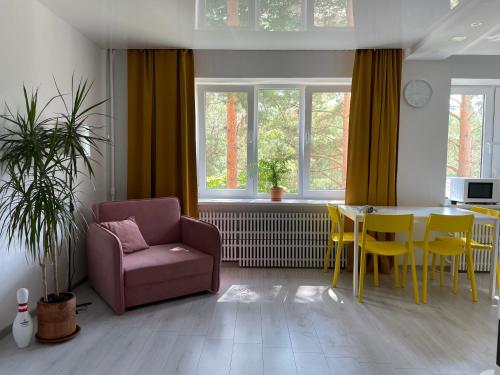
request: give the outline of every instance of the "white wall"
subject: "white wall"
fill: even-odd
[[[500,76],[500,56],[456,56],[444,61],[406,61],[403,66],[403,77],[402,82],[403,88],[411,79],[425,79],[432,85],[433,95],[430,103],[423,108],[419,109],[410,108],[402,98],[401,103],[399,149],[398,180],[398,205],[440,205],[443,201],[445,192],[447,145],[448,115],[451,80],[455,78],[472,79],[499,80]],[[497,119],[496,129],[499,124]],[[495,160],[496,165],[500,160]]]
[[[21,89],[23,82],[28,88],[39,87],[42,102],[54,94],[52,76],[54,75],[63,90],[68,91],[72,74],[95,81],[95,86],[89,101],[96,101],[106,98],[106,53],[99,48],[37,1],[33,0],[3,0],[1,3],[0,20],[0,111],[6,110],[3,103],[7,103],[14,109],[21,105]],[[41,295],[41,274],[38,265],[27,262],[22,249],[15,249],[7,254],[5,242],[0,242],[0,331],[11,323],[16,313],[16,290],[21,287],[26,287],[31,291],[30,309],[34,308]],[[88,183],[83,183],[81,198],[85,205],[106,199],[106,174],[104,170],[105,159],[96,166],[96,175],[95,190]],[[77,269],[76,282],[86,276],[85,256],[80,242],[79,251],[76,258]],[[63,266],[61,276],[66,274],[66,270]],[[3,130],[4,124],[0,123]]]
[[[195,74],[197,78],[318,78],[326,78],[330,77],[337,78],[351,77],[354,58],[354,51],[251,51],[203,50],[196,50],[194,55],[195,61]]]
[[[431,100],[425,107],[418,109],[410,107],[401,97],[400,116],[400,129],[398,151],[397,200],[400,205],[412,206],[417,205],[440,205],[444,201],[446,172],[448,117],[449,97],[451,79],[448,62],[421,62],[406,61],[403,66],[402,88],[412,79],[423,79],[429,82],[434,90]]]
[[[127,178],[128,120],[128,77],[127,54],[127,50],[115,50],[113,53],[113,73],[114,77],[113,82],[113,97],[114,113],[115,141],[113,146],[115,153],[115,200],[123,200],[127,199]]]

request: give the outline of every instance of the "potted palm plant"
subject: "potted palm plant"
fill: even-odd
[[[103,116],[93,111],[107,100],[86,106],[86,101],[93,85],[86,80],[75,83],[72,78],[71,89],[71,101],[59,89],[56,82],[56,95],[40,107],[37,89],[29,94],[27,89],[23,86],[24,108],[14,113],[7,105],[7,114],[0,116],[7,124],[4,134],[0,136],[0,164],[4,177],[0,182],[0,233],[8,239],[8,249],[15,244],[23,245],[31,259],[39,263],[42,269],[43,296],[37,306],[38,331],[37,338],[49,342],[60,341],[72,337],[79,329],[76,325],[76,296],[68,291],[61,291],[58,268],[58,260],[62,250],[73,251],[71,244],[78,232],[80,220],[75,216],[74,207],[79,205],[77,180],[82,174],[92,178],[94,174],[91,156],[92,152],[99,152],[99,145],[108,140],[99,134],[99,126],[93,122],[94,116]],[[47,117],[45,113],[50,105],[58,101],[63,111]],[[52,273],[54,290],[50,294],[48,278],[49,267]]]
[[[283,196],[284,189],[280,185],[285,175],[287,175],[290,171],[289,162],[289,158],[273,158],[269,159],[263,159],[259,160],[258,166],[260,177],[265,180],[270,184],[270,193],[272,201],[281,201]]]

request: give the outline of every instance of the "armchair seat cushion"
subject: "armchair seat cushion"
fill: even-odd
[[[123,261],[124,277],[124,281],[125,287],[130,287],[148,284],[154,284],[185,277],[204,274],[211,274],[213,271],[213,257],[208,254],[181,243],[150,246],[148,249],[124,255]]]

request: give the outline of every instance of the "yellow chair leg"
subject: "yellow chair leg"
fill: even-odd
[[[458,272],[459,260],[459,256],[457,255],[456,254],[454,262],[453,279],[453,294],[456,294],[458,290]]]
[[[466,255],[467,257],[467,266],[469,270],[470,268],[470,275],[471,277],[470,282],[471,280],[472,296],[473,302],[477,302],[478,300],[477,289],[474,271],[474,267],[471,250],[468,250]]]
[[[444,285],[444,256],[440,256],[440,287],[443,287]]]
[[[340,261],[343,248],[343,243],[344,242],[340,241],[337,244],[337,248],[335,260],[335,264],[333,277],[333,281],[332,283],[334,288],[336,288],[337,283],[340,271]]]
[[[427,303],[427,284],[428,264],[428,253],[424,251],[423,258],[422,282],[422,303],[425,304]]]
[[[413,252],[412,252],[410,256],[412,279],[415,301],[416,304],[419,304],[419,296],[418,283],[416,269],[415,260]],[[406,259],[406,254],[405,256],[405,261]]]
[[[394,284],[395,288],[399,288],[399,258],[398,256],[394,256]]]
[[[333,242],[331,236],[330,236],[328,244],[327,251],[324,261],[324,272],[327,272],[329,267],[330,259],[333,248]]]
[[[361,250],[361,262],[360,271],[358,296],[358,300],[360,303],[363,302],[363,295],[364,283],[366,267],[366,254],[364,250]]]
[[[407,262],[408,256],[409,255],[405,254],[403,256],[403,261],[402,286],[404,288],[406,287],[407,277]]]
[[[467,280],[471,280],[471,274],[470,270],[471,271],[467,265]],[[456,259],[458,259],[457,257]]]
[[[373,254],[374,273],[374,285],[375,287],[379,287],[379,269],[378,256],[377,254]]]
[[[436,258],[436,254],[433,253],[432,256],[431,270],[430,277],[431,280],[435,280],[435,274]]]

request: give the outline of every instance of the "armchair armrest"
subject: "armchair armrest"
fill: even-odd
[[[220,280],[219,276],[221,260],[221,236],[218,228],[211,224],[186,216],[181,216],[181,234],[183,243],[196,249],[204,252],[213,256],[214,266],[212,284],[212,291],[217,292],[219,288]]]
[[[93,223],[89,225],[87,235],[87,255],[89,279],[91,285],[97,292],[113,309],[116,313],[121,314],[125,312],[124,287],[123,254],[120,241],[114,234],[97,224]]]

